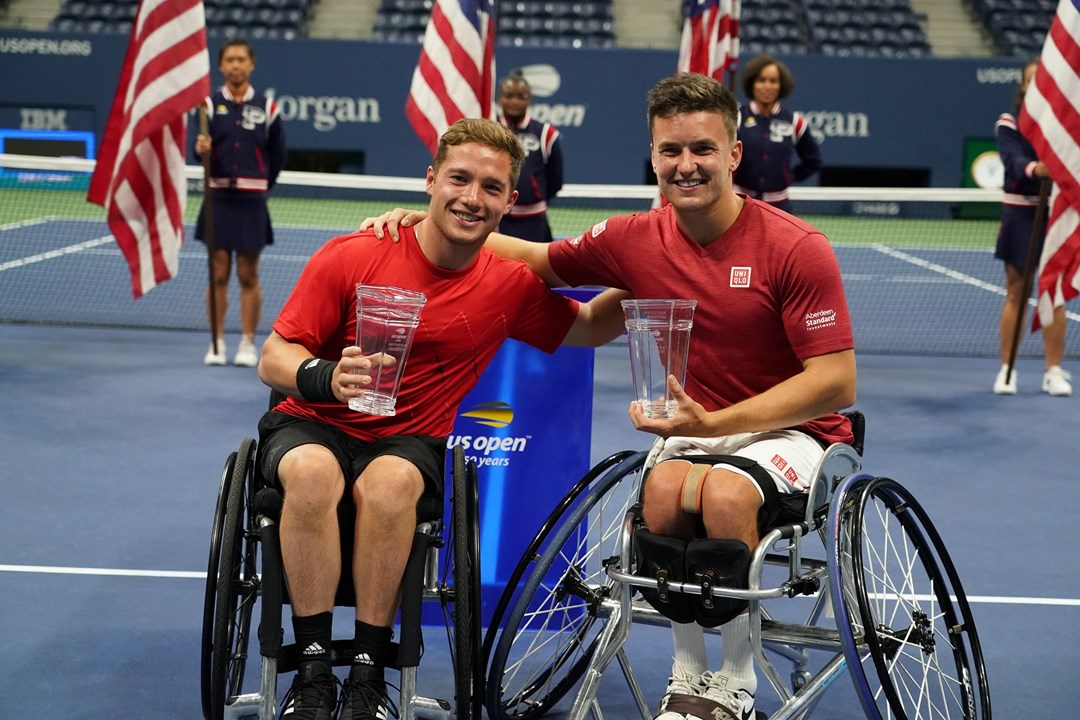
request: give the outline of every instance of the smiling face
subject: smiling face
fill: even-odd
[[[431,197],[427,222],[431,223],[448,248],[457,252],[476,253],[516,199],[517,193],[511,180],[511,159],[506,152],[477,142],[468,142],[450,147],[439,164],[428,169],[427,178],[427,192]]]
[[[679,214],[683,216],[699,212],[711,212],[721,205],[721,199],[731,194],[732,175],[741,158],[742,146],[730,134],[723,115],[718,112],[698,111],[654,118],[652,132],[652,161],[661,191]]]

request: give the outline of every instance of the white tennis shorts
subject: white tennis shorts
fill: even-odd
[[[681,455],[733,455],[754,460],[772,477],[779,492],[785,494],[804,492],[809,488],[815,468],[825,453],[818,441],[805,433],[795,430],[784,430],[755,433],[743,433],[715,438],[677,437],[668,438],[657,459],[657,463]],[[731,465],[714,465],[747,477],[758,488],[757,482],[746,472]]]

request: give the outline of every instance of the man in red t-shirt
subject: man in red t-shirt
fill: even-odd
[[[384,677],[400,585],[415,528],[417,504],[423,493],[442,498],[446,443],[458,407],[506,338],[512,337],[551,353],[561,343],[596,346],[614,339],[622,330],[621,291],[608,291],[584,305],[551,291],[525,264],[501,259],[483,247],[485,240],[517,197],[515,187],[524,152],[513,133],[491,120],[460,120],[444,134],[427,176],[430,216],[396,244],[380,242],[368,231],[332,239],[311,257],[264,345],[258,373],[266,384],[288,396],[260,420],[259,471],[285,493],[280,522],[281,551],[292,605],[294,634],[303,660],[284,702],[282,720],[385,718],[389,704]],[[424,293],[426,299],[400,385],[394,417],[379,417],[349,410],[347,402],[368,387],[373,357],[356,346],[356,284],[389,285]],[[342,691],[340,715],[330,653],[333,603],[342,565],[337,509],[348,487],[356,509],[353,579],[357,600],[354,662]]]
[[[737,138],[738,104],[733,94],[711,78],[688,72],[661,80],[648,94],[648,116],[652,142],[652,164],[667,205],[646,213],[609,218],[580,236],[544,245],[493,234],[487,245],[502,257],[523,259],[552,286],[596,284],[626,289],[638,298],[682,298],[698,300],[685,388],[668,378],[679,408],[673,419],[647,419],[635,404],[629,414],[636,428],[668,439],[645,486],[643,515],[650,532],[689,542],[703,526],[706,537],[757,547],[760,518],[776,512],[777,494],[805,491],[827,443],[854,440],[849,421],[837,412],[855,402],[856,374],[853,337],[837,261],[825,236],[808,224],[766,204],[735,193],[731,180],[743,153]],[[675,658],[667,692],[660,703],[657,720],[724,717],[753,718],[757,684],[746,612],[722,623],[723,665],[714,673],[709,668],[700,624],[674,622]],[[736,455],[758,465],[749,471],[729,463],[709,464],[671,458],[688,455]],[[398,211],[377,221],[380,237],[383,222],[410,224],[420,218]]]

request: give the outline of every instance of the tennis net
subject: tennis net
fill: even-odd
[[[1000,191],[890,188],[792,188],[794,211],[827,234],[838,255],[855,329],[857,351],[861,353],[992,357],[998,354],[998,318],[1004,295],[1002,264],[993,258],[1001,195]],[[201,168],[189,166],[185,237],[178,276],[136,301],[132,300],[127,266],[105,222],[103,209],[84,200],[93,161],[0,155],[0,322],[204,330],[207,265],[204,245],[192,239],[195,219],[200,208]],[[284,172],[269,201],[276,241],[264,251],[259,268],[264,297],[262,327],[267,328],[287,297],[309,256],[329,238],[354,230],[361,220],[395,206],[423,209],[428,204],[422,179]],[[553,202],[549,215],[555,237],[575,236],[610,215],[647,210],[656,198],[656,187],[612,185],[568,185]],[[1020,349],[1021,356],[1042,356],[1041,339],[1029,332],[1031,309]],[[238,292],[233,280],[225,330],[239,331]],[[1080,334],[1069,328],[1066,355],[1080,358]],[[1068,313],[1070,327],[1080,321],[1080,314]]]

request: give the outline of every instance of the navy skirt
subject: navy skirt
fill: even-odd
[[[994,257],[1016,267],[1023,269],[1026,265],[1026,259],[1036,212],[1035,206],[1002,205],[1001,222]],[[1038,239],[1035,258],[1037,267],[1045,235],[1045,220],[1044,227]]]
[[[259,253],[265,246],[273,243],[273,233],[268,211],[267,193],[229,190],[213,190],[211,198],[211,205],[213,213],[213,240],[215,249],[243,253]],[[205,200],[198,216],[195,233],[195,239],[205,242]]]

